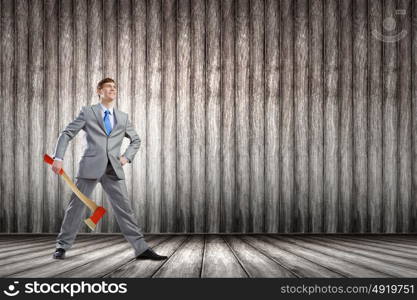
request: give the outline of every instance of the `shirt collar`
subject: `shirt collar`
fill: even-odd
[[[113,115],[113,107],[109,108],[105,107],[101,102],[100,105],[103,111],[103,113],[107,110],[109,110],[111,115]]]

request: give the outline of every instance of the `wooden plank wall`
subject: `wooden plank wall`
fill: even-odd
[[[143,232],[415,232],[417,228],[416,187],[417,183],[417,4],[411,0],[92,0],[1,0],[0,5],[1,65],[0,172],[0,232],[58,232],[71,191],[42,161],[43,153],[52,153],[59,133],[77,114],[81,106],[96,103],[95,86],[104,77],[113,77],[119,85],[118,108],[128,113],[142,140],[142,145],[133,163],[124,167],[130,201]],[[118,226],[101,187],[97,186],[92,198],[110,210],[98,227],[98,232],[119,232]],[[64,167],[68,173],[75,174],[82,149],[80,132],[66,152]]]

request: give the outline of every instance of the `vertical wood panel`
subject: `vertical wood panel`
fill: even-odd
[[[412,16],[411,29],[410,33],[412,38],[411,61],[411,69],[412,109],[411,123],[412,129],[412,155],[412,196],[415,200],[417,193],[417,84],[416,80],[417,78],[416,74],[417,70],[417,4],[412,0],[411,14]],[[410,230],[414,233],[417,229],[417,205],[416,201],[412,201],[411,204],[410,212],[412,220]]]
[[[309,164],[308,168],[309,184],[309,204],[310,222],[309,227],[311,232],[321,232],[323,229],[323,75],[323,5],[322,1],[309,1],[309,74],[310,78],[309,89],[310,106],[309,111]]]
[[[58,26],[59,4],[58,0],[49,0],[44,3],[45,19],[45,31],[44,35],[45,49],[44,57],[46,57],[45,64],[44,105],[45,129],[45,153],[52,155],[54,151],[56,140],[59,134],[59,117],[58,113],[59,109],[58,68],[58,52],[59,48],[58,41],[59,36],[57,30]],[[52,169],[44,165],[44,185],[45,189],[43,207],[44,214],[43,221],[43,232],[55,232],[59,231],[60,225],[60,221],[57,217],[61,214],[58,209],[60,200],[59,187],[59,180],[63,180],[52,171]]]
[[[325,232],[336,232],[338,220],[338,167],[339,124],[339,120],[338,59],[338,27],[339,21],[338,8],[338,2],[334,0],[325,2],[324,13],[324,97],[323,101],[324,111],[324,143],[323,148],[324,174],[323,201]]]
[[[132,4],[133,31],[132,42],[133,51],[132,64],[132,68],[133,92],[132,96],[133,106],[133,113],[130,114],[131,121],[137,132],[141,140],[141,145],[132,163],[132,176],[134,183],[132,190],[132,208],[137,219],[138,226],[143,230],[145,229],[146,215],[146,174],[147,170],[146,149],[147,134],[146,127],[146,17],[147,5],[145,0],[134,0]]]
[[[398,154],[399,163],[398,178],[398,182],[399,192],[397,217],[399,222],[397,231],[404,232],[409,232],[410,228],[410,207],[412,199],[411,196],[411,181],[412,177],[411,168],[411,81],[411,28],[410,24],[411,20],[411,4],[410,0],[399,0],[398,7],[399,10],[405,10],[405,15],[397,15],[397,19],[399,26],[396,33],[400,38],[398,45],[399,66],[398,67],[399,75],[398,80],[399,124],[398,131],[399,135]],[[400,33],[405,33],[404,37],[401,37]]]
[[[235,220],[234,231],[249,232],[249,227],[248,220],[249,216],[250,196],[250,174],[249,133],[250,128],[249,123],[249,67],[250,60],[249,37],[249,1],[243,0],[239,0],[236,4],[236,28],[235,41],[236,45],[235,50],[235,78],[236,82],[235,101],[236,123],[236,185],[237,190],[236,195],[235,209],[237,214]]]
[[[15,30],[14,7],[14,1],[2,1],[2,38],[1,42],[2,54],[1,84],[2,96],[2,149],[1,156],[2,166],[2,174],[9,174],[12,176],[1,176],[1,183],[2,188],[1,192],[2,196],[1,215],[1,228],[3,232],[12,232],[15,230],[14,225],[15,221],[14,216],[15,212],[14,197],[14,172],[12,172],[14,164],[13,158],[15,149],[13,144],[14,138],[13,139],[15,129],[14,120],[15,96],[14,92],[15,60]]]
[[[155,71],[154,67],[155,59],[149,47],[154,49],[154,45],[159,41],[151,41],[150,37],[152,33],[147,29],[150,24],[150,19],[155,12],[155,6],[152,1],[133,1],[133,10],[134,42],[132,43],[133,49],[133,64],[132,75],[135,81],[133,89],[134,110],[135,114],[130,114],[130,117],[141,139],[141,145],[133,163],[132,170],[132,180],[137,179],[138,184],[133,184],[132,191],[133,206],[139,227],[144,231],[149,231],[149,220],[152,220],[152,216],[149,217],[150,205],[152,205],[148,199],[148,195],[155,195],[155,186],[148,188],[149,182],[154,182],[156,173],[151,170],[152,163],[148,164],[149,157],[153,157],[148,144],[152,138],[152,131],[148,130],[149,124],[148,114],[150,103],[148,96],[155,92],[155,84],[151,81],[156,77],[152,73],[148,76],[149,71]],[[152,176],[149,181],[148,172]],[[149,93],[148,89],[153,89]],[[156,149],[157,153],[160,150]]]
[[[163,7],[162,11],[163,15],[162,49],[163,61],[162,86],[163,114],[162,120],[163,124],[163,132],[162,163],[163,163],[162,196],[161,229],[165,232],[171,232],[176,231],[176,201],[177,197],[176,178],[176,108],[176,0],[163,0]]]
[[[219,176],[216,171],[219,165],[219,157],[215,151],[219,144],[218,134],[220,121],[216,114],[218,95],[219,77],[216,73],[219,62],[219,56],[213,53],[213,49],[219,49],[219,35],[216,28],[216,22],[218,10],[212,8],[219,5],[216,1],[208,1],[207,9],[210,20],[205,18],[206,5],[205,0],[191,1],[191,46],[191,96],[191,109],[190,113],[191,125],[191,219],[190,232],[205,232],[205,222],[209,231],[218,231],[219,219],[218,200],[218,184]],[[205,160],[206,156],[205,129],[206,124],[205,97],[207,93],[207,117],[212,126],[209,125],[211,135],[207,135],[207,160]],[[207,56],[212,59],[206,70],[205,51],[207,47]],[[204,214],[206,204],[206,183],[207,185],[207,223]],[[205,165],[207,161],[207,184],[206,179]],[[204,33],[207,25],[207,39]],[[205,73],[208,79],[206,83]],[[208,88],[206,93],[206,84]]]
[[[0,81],[1,79],[2,81],[4,72],[3,71],[3,62],[4,62],[2,49],[5,45],[3,38],[3,23],[2,2],[0,2],[0,39],[1,37],[0,44],[0,63],[2,67],[0,70]],[[4,218],[6,214],[4,204],[4,198],[2,194],[3,190],[2,186],[3,182],[0,178],[0,231],[4,231]],[[3,138],[0,138],[0,170],[3,171],[2,165],[4,164],[2,162],[3,158],[3,141],[2,143]],[[1,88],[0,93],[2,101],[4,100],[3,87],[3,82],[1,82],[0,85]],[[1,137],[3,137],[3,123],[4,122],[0,121],[0,129]],[[3,113],[3,107],[1,107],[0,112]]]
[[[293,229],[293,206],[295,193],[294,188],[294,135],[293,82],[293,63],[294,59],[293,50],[293,1],[287,0],[281,1],[281,28],[282,32],[281,41],[281,51],[282,79],[280,88],[281,92],[280,96],[282,100],[281,115],[281,151],[280,155],[281,163],[281,177],[280,220],[280,232],[291,232]]]
[[[212,228],[217,231],[219,211],[218,206],[218,184],[215,183],[220,178],[216,171],[218,168],[220,158],[216,151],[212,152],[212,147],[219,147],[219,140],[216,135],[220,121],[211,108],[212,101],[208,100],[207,118],[212,124],[208,123],[212,135],[207,135],[207,147],[205,141],[205,124],[206,126],[205,97],[206,93],[205,84],[213,89],[207,91],[207,99],[213,99],[215,104],[218,100],[216,81],[212,82],[212,79],[219,81],[219,76],[209,68],[206,70],[205,52],[206,48],[205,41],[205,25],[207,28],[207,57],[212,57],[211,66],[218,69],[219,59],[210,49],[219,49],[219,45],[216,42],[216,31],[215,27],[216,11],[211,8],[219,5],[216,1],[209,1],[207,4],[207,25],[206,25],[205,0],[191,1],[191,52],[191,95],[191,109],[190,113],[191,129],[191,212],[191,223],[190,232],[200,232],[205,231],[205,200],[207,199],[207,219],[208,231]],[[207,182],[205,176],[205,168],[206,146],[207,148]],[[207,185],[207,198],[205,194],[206,187]],[[209,92],[214,91],[214,96]],[[206,83],[205,73],[208,79]],[[215,113],[216,107],[213,108]]]
[[[279,172],[280,167],[279,163],[280,129],[280,107],[281,105],[279,96],[280,70],[280,66],[279,61],[281,53],[280,48],[280,2],[273,0],[267,0],[265,3],[265,121],[265,212],[265,232],[278,232],[279,202],[280,181]]]
[[[132,109],[132,66],[131,27],[131,0],[119,0],[118,5],[118,10],[119,14],[118,17],[117,52],[118,50],[117,63],[118,90],[117,105],[118,109],[128,113],[129,122]],[[132,165],[128,163],[123,166],[123,167],[126,178],[125,179],[130,204],[133,205],[132,186],[133,182],[132,175]],[[123,140],[120,154],[124,153],[130,142],[127,138]],[[158,134],[158,132],[153,132],[154,136]],[[158,148],[155,148],[154,152],[158,152]],[[156,171],[158,169],[156,165],[155,167]],[[154,215],[158,215],[156,211]],[[107,46],[104,43],[103,47]]]
[[[193,144],[198,144],[193,147],[201,146],[193,151],[197,156],[199,151],[204,156],[204,146],[206,149],[206,157],[205,161],[207,166],[206,173],[208,177],[204,178],[204,157],[200,167],[200,171],[196,171],[192,178],[196,178],[200,172],[202,173],[199,181],[195,180],[192,185],[196,192],[201,190],[201,194],[192,197],[194,203],[201,203],[201,208],[198,212],[195,217],[204,220],[204,210],[207,209],[207,219],[205,228],[200,226],[200,230],[204,229],[209,232],[218,232],[220,223],[220,153],[221,141],[220,134],[221,130],[220,83],[220,34],[221,30],[220,23],[220,1],[206,1],[206,38],[205,77],[206,91],[203,86],[194,86],[194,90],[203,92],[199,96],[200,99],[195,98],[194,101],[200,103],[199,115],[194,115],[193,120],[194,126],[202,126],[206,125],[207,132],[205,132],[204,127],[195,132]],[[204,96],[206,100],[206,112],[204,117]],[[199,75],[204,78],[204,74],[194,74],[193,75],[194,79]],[[204,20],[204,12],[199,18]],[[205,198],[206,198],[206,207],[203,207]],[[204,61],[204,52],[202,55],[202,61]],[[206,144],[203,142],[206,134]],[[197,59],[195,54],[193,58]],[[205,120],[204,124],[201,120]]]
[[[118,19],[119,9],[117,0],[105,0],[103,3],[103,50],[102,54],[103,58],[103,78],[111,78],[115,80],[118,87],[119,87],[118,76],[118,68],[117,64],[118,52]],[[100,231],[105,232],[121,232],[116,221],[113,209],[109,202],[105,193],[101,192],[102,194],[103,203],[107,210],[106,218],[103,219],[100,225],[102,226]],[[116,108],[118,106],[119,94],[115,103]],[[94,99],[95,104],[98,99],[97,95]],[[102,185],[97,185],[97,188],[102,189]]]
[[[398,139],[397,135],[398,115],[398,109],[396,104],[397,88],[397,60],[396,43],[387,41],[383,43],[383,133],[383,195],[384,209],[383,232],[395,232],[397,228],[396,207],[397,209],[397,179],[398,175],[397,168],[397,147]],[[383,21],[390,17],[395,17],[395,1],[391,1],[383,0]],[[393,33],[386,29],[388,28],[383,28],[383,35],[389,36]]]
[[[264,1],[260,0],[251,0],[250,5],[250,75],[250,101],[249,107],[250,115],[250,137],[249,141],[250,147],[250,214],[249,231],[254,232],[264,232],[264,215],[265,205],[264,192],[265,188],[264,171],[264,126],[265,119],[264,108],[264,19]]]
[[[190,135],[191,131],[190,124],[190,58],[191,51],[190,36],[190,0],[178,0],[177,5],[177,43],[176,47],[177,51],[177,83],[176,87],[177,95],[176,99],[177,119],[177,199],[178,203],[177,220],[177,231],[182,232],[188,232],[190,227],[191,176],[191,146]]]
[[[27,143],[22,143],[19,141],[27,141],[29,137],[28,110],[29,97],[28,92],[28,40],[28,1],[20,1],[15,3],[16,27],[16,38],[18,45],[16,49],[16,106],[15,110],[16,114],[15,141],[16,141],[15,148],[14,168],[15,172],[15,183],[18,188],[15,191],[14,199],[15,203],[17,227],[16,230],[19,232],[28,232],[28,195],[29,197],[27,181],[29,180],[26,165],[30,160]]]
[[[88,38],[87,43],[87,105],[95,105],[99,100],[96,90],[97,84],[103,77],[103,42],[102,38],[103,34],[103,21],[102,23],[103,12],[102,1],[98,0],[93,0],[91,1],[87,1],[88,6],[87,9],[88,13],[87,34]],[[104,193],[101,184],[97,184],[93,192],[91,197],[98,205],[102,205],[107,208],[111,204],[103,202]],[[108,216],[105,216],[101,222],[99,229],[101,231],[103,224],[108,222]],[[82,229],[87,232],[90,230],[86,226],[82,226]],[[118,99],[121,97],[118,94]],[[105,228],[108,225],[104,225]]]
[[[367,205],[367,151],[366,147],[367,131],[367,43],[367,1],[354,0],[353,7],[353,84],[353,155],[353,193],[352,197],[353,201],[352,230],[356,232],[364,232],[366,229]]]
[[[305,0],[297,0],[294,14],[294,80],[293,84],[294,88],[294,145],[295,161],[294,170],[295,188],[294,209],[293,221],[295,226],[294,231],[299,232],[308,232],[308,211],[309,207],[308,200],[308,110],[308,67],[307,63],[308,57],[308,40],[307,36],[308,8],[308,2]]]
[[[44,194],[43,187],[43,176],[44,164],[42,158],[42,154],[44,150],[44,90],[43,86],[44,82],[44,63],[43,22],[44,19],[43,0],[30,1],[29,10],[29,61],[29,96],[30,100],[29,113],[29,128],[31,128],[31,133],[29,136],[29,152],[32,157],[29,163],[29,211],[32,211],[29,215],[29,225],[28,230],[34,232],[41,232],[43,220],[43,198]],[[67,91],[63,85],[63,93]],[[71,113],[71,107],[67,108]]]
[[[58,109],[59,133],[66,127],[68,123],[72,121],[74,116],[73,109],[74,97],[72,85],[73,80],[73,29],[72,31],[73,9],[72,2],[68,1],[61,1],[59,5],[59,22],[58,26],[59,30],[58,37],[59,48],[58,55],[58,72],[59,80]],[[61,222],[63,220],[64,214],[72,193],[65,181],[60,178],[59,183],[59,192],[61,200],[58,204]],[[63,168],[71,177],[75,177],[73,162],[73,153],[74,143],[70,141],[63,158]]]
[[[148,203],[147,210],[147,223],[146,230],[150,232],[156,232],[160,231],[161,212],[161,146],[162,133],[161,120],[162,115],[161,106],[161,14],[161,0],[152,0],[148,2],[147,19],[147,102],[147,130],[149,134],[147,137],[147,160],[149,163],[149,167],[147,171],[147,199]]]
[[[74,95],[73,110],[74,114],[78,114],[82,107],[87,105],[89,102],[87,98],[89,86],[88,85],[87,64],[87,47],[88,43],[87,36],[87,0],[78,0],[74,2],[73,10],[74,14],[73,34],[74,42],[73,40],[74,77],[73,81]],[[84,131],[80,131],[72,142],[74,145],[74,157],[73,161],[74,165],[74,177],[78,169],[78,164],[83,151],[85,135]],[[97,231],[103,231],[102,223],[107,223],[109,218],[109,214],[98,224]],[[80,230],[82,232],[88,232],[91,230],[86,226],[82,226]],[[85,210],[85,218],[90,217],[90,210]],[[95,189],[102,188],[98,184]],[[96,102],[97,96],[92,100]]]
[[[103,46],[103,77],[109,77],[117,80],[117,75],[118,39],[118,16],[122,14],[121,10],[119,13],[118,0],[107,0],[103,2],[103,42],[105,43]],[[128,15],[124,17],[130,17],[130,12],[122,12]]]
[[[369,100],[368,109],[369,107],[368,122],[369,126],[368,131],[368,184],[369,212],[368,223],[370,232],[380,232],[382,227],[381,219],[382,215],[382,122],[382,70],[381,66],[382,56],[382,43],[380,39],[376,38],[376,33],[382,33],[382,6],[380,0],[371,0],[369,3],[369,11],[368,15],[369,21],[369,47],[368,51],[369,55]]]
[[[353,66],[353,40],[352,25],[353,5],[353,1],[341,1],[340,4],[340,57],[344,59],[340,59],[340,110],[340,161],[339,170],[340,174],[339,205],[339,232],[351,232],[353,200],[352,198],[353,186],[353,116],[352,112],[353,108],[353,90],[352,92],[353,76],[352,72]]]
[[[221,111],[221,118],[222,122],[221,131],[221,178],[221,197],[220,204],[221,208],[220,223],[220,232],[232,232],[235,218],[234,204],[236,200],[236,191],[235,170],[236,166],[235,155],[235,78],[235,9],[236,1],[230,0],[225,0],[221,2],[221,91],[221,100],[222,104]]]

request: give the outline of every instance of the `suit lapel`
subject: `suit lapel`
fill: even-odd
[[[92,109],[94,113],[96,118],[99,125],[102,129],[107,136],[107,133],[104,126],[104,123],[101,117],[102,113],[101,109],[100,104],[96,104],[92,106]]]

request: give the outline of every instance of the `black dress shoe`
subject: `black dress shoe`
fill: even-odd
[[[167,256],[159,255],[150,248],[148,248],[148,249],[138,256],[137,255],[136,259],[145,259],[158,260],[162,260],[167,259]]]
[[[54,259],[64,259],[65,257],[65,249],[61,248],[57,248],[54,253],[53,256]]]

